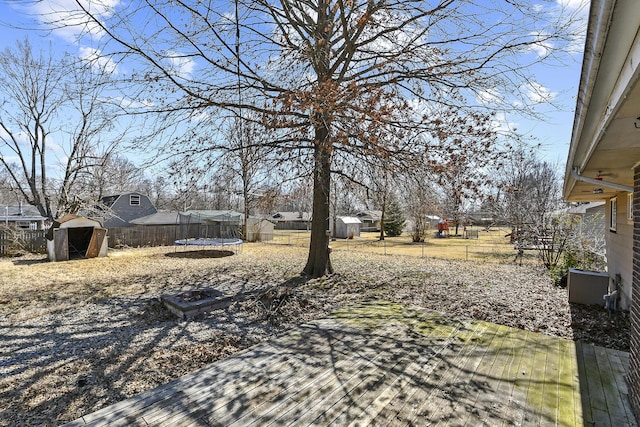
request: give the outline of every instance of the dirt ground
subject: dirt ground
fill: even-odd
[[[565,289],[553,286],[543,270],[535,266],[383,255],[335,250],[332,259],[336,274],[312,281],[298,276],[306,259],[306,248],[246,243],[239,253],[171,247],[112,251],[107,258],[51,263],[36,255],[0,260],[0,425],[58,425],[159,385],[267,339],[291,327],[324,316],[339,307],[362,299],[378,298],[425,307],[453,314],[628,351],[629,341],[629,314],[620,313],[610,320],[603,309],[568,304]],[[189,321],[180,320],[165,308],[159,297],[204,287],[215,289],[232,298],[229,307],[200,315]]]

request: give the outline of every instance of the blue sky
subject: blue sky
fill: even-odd
[[[563,170],[563,165],[566,160],[572,129],[574,111],[581,67],[582,47],[578,40],[576,52],[572,59],[562,64],[557,63],[544,66],[536,66],[535,71],[536,84],[541,85],[537,88],[540,92],[550,94],[555,105],[560,106],[560,110],[550,106],[539,108],[546,113],[545,119],[541,121],[506,115],[500,118],[504,126],[515,126],[523,134],[541,145],[540,156],[545,160],[559,163],[559,169]],[[44,13],[48,1],[35,2],[30,0],[20,0],[14,1],[0,0],[0,48],[14,47],[16,40],[21,39],[28,35],[32,44],[56,51],[65,51],[80,57],[88,57],[94,51],[89,45],[76,43],[72,31],[61,32],[33,31],[39,25],[38,16]],[[586,0],[556,0],[559,6],[575,9]],[[588,8],[584,6],[582,14],[586,18]],[[64,4],[69,0],[58,0],[56,4]],[[106,0],[115,4],[119,0]]]

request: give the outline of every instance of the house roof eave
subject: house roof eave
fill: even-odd
[[[596,79],[600,65],[600,61],[611,19],[614,0],[592,0],[590,4],[588,25],[586,34],[581,75],[577,98],[573,127],[565,173],[565,180],[563,193],[564,199],[568,198],[576,182],[571,173],[579,156],[577,152],[581,138]]]
[[[612,197],[621,190],[614,188],[603,188],[593,183],[593,179],[603,179],[612,184],[629,187],[633,185],[633,166],[640,158],[639,129],[640,81],[640,9],[634,0],[592,0],[583,66],[571,140],[566,167],[563,191],[563,199],[571,201],[586,201]],[[590,180],[577,179],[576,175]]]

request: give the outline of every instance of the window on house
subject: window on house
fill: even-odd
[[[139,206],[140,204],[140,195],[130,195],[130,205],[133,206]]]
[[[609,227],[611,231],[616,231],[616,227],[617,223],[616,219],[617,213],[617,198],[611,198],[609,202],[609,206],[610,222]]]
[[[632,221],[633,221],[633,193],[628,193],[627,196],[627,220]]]

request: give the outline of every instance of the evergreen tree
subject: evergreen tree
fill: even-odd
[[[387,214],[384,223],[384,229],[387,236],[392,237],[400,236],[405,222],[405,218],[401,208],[399,204],[393,195],[390,200],[386,211]]]

